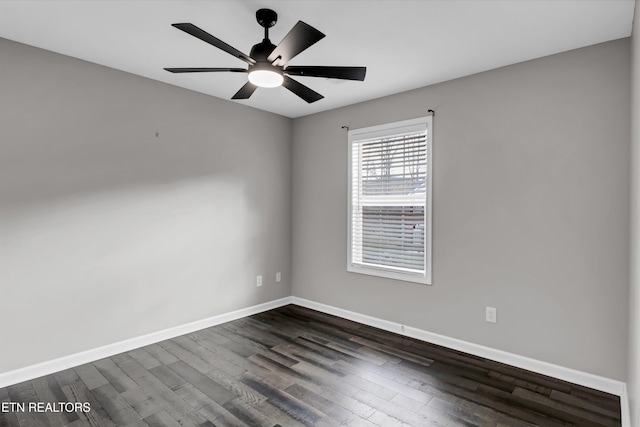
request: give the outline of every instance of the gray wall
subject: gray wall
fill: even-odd
[[[631,109],[632,153],[631,162],[632,172],[631,195],[631,271],[630,294],[629,351],[629,394],[633,426],[640,426],[640,1],[636,0],[635,8],[631,55],[632,61],[631,76],[632,94]]]
[[[499,69],[376,100],[293,120],[293,292],[296,296],[559,365],[625,381],[627,359],[629,207],[629,94],[630,86],[629,39],[622,39]],[[349,125],[352,129],[425,115],[428,109],[434,109],[434,196],[433,287],[346,272],[347,213],[347,134],[340,126]],[[498,324],[490,324],[484,321],[485,306],[498,307]]]
[[[629,40],[620,40],[520,64],[349,107],[293,120],[266,113],[92,64],[0,39],[0,337],[0,373],[290,295],[294,295],[499,349],[620,380],[626,380],[626,361],[629,227]],[[429,107],[436,110],[434,152],[434,286],[425,286],[346,273],[346,134],[340,126],[361,127],[423,115]],[[498,325],[484,323],[484,306],[498,307]],[[637,390],[639,365],[631,361],[632,384]],[[637,314],[629,332],[636,338],[640,327]],[[263,288],[255,288],[255,274],[266,277]],[[638,109],[638,69],[635,65],[635,105]],[[274,284],[275,271],[283,271],[283,283]],[[639,310],[637,276],[633,309]],[[635,64],[639,56],[635,31]],[[635,145],[639,144],[635,117]]]
[[[20,44],[0,39],[0,346],[0,373],[291,295],[290,266],[291,120],[236,104]],[[264,287],[256,288],[256,274],[264,274]],[[275,284],[275,272],[282,271],[283,282]]]

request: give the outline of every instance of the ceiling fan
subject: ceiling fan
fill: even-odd
[[[171,25],[244,61],[248,64],[248,68],[163,68],[168,71],[174,73],[221,72],[235,72],[248,73],[248,81],[231,99],[248,99],[258,87],[274,87],[283,86],[307,102],[311,103],[320,100],[323,96],[288,76],[322,77],[326,78],[364,81],[367,67],[318,66],[285,66],[289,61],[312,45],[325,37],[323,33],[303,22],[298,21],[277,47],[270,42],[268,33],[270,27],[274,26],[277,21],[277,15],[275,11],[268,9],[259,9],[256,13],[257,22],[264,28],[264,38],[262,42],[254,45],[251,50],[249,56],[243,53],[196,26],[190,23],[180,23]]]

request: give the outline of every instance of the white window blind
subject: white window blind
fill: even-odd
[[[348,270],[368,274],[426,283],[430,283],[430,242],[431,238],[430,213],[430,131],[431,117],[413,120],[351,131],[349,136],[350,156],[350,229]]]

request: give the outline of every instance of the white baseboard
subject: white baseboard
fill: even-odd
[[[374,317],[297,297],[292,297],[293,304],[308,308],[402,335],[470,354],[569,382],[619,396],[621,401],[621,411],[622,427],[631,427],[626,383],[619,381],[541,361],[480,345],[392,322]]]
[[[291,296],[242,309],[174,327],[89,350],[7,372],[0,373],[0,388],[26,381],[108,357],[179,336],[187,334],[206,328],[255,314],[290,304],[292,303]]]

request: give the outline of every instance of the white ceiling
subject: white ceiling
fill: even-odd
[[[255,21],[255,10],[266,7],[273,9],[279,14],[278,24],[270,30],[271,41],[277,44],[299,19],[327,34],[325,38],[293,59],[288,65],[339,65],[368,67],[365,82],[296,77],[300,81],[326,97],[310,105],[283,88],[258,89],[249,100],[233,101],[289,117],[298,117],[408,90],[572,49],[630,36],[635,1],[631,0],[422,0],[405,1],[323,0],[211,0],[207,1],[95,0],[0,0],[0,37],[24,43],[228,100],[247,81],[244,73],[214,73],[174,74],[164,71],[162,67],[246,67],[244,62],[173,27],[171,23],[190,22],[247,54],[252,45],[262,40],[263,30]]]

